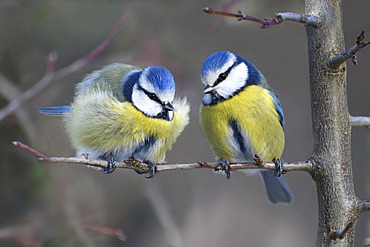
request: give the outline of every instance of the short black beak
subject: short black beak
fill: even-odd
[[[174,111],[174,108],[172,104],[168,102],[169,103],[164,104],[163,107],[165,109],[170,111]]]
[[[209,93],[214,89],[209,85],[208,85],[204,88],[203,93],[205,94]]]

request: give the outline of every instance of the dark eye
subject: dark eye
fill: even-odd
[[[220,75],[219,73],[219,77],[218,80],[221,81],[225,80],[227,76],[227,74],[225,73],[221,73]]]
[[[153,100],[157,101],[158,99],[155,93],[149,93],[147,94],[150,99]]]

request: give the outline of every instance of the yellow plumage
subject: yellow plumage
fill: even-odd
[[[76,87],[75,98],[71,106],[38,108],[37,110],[48,116],[62,116],[70,139],[77,152],[77,156],[87,152],[91,158],[111,158],[118,161],[132,157],[144,161],[155,163],[161,163],[165,161],[165,154],[172,146],[189,121],[189,114],[190,108],[185,99],[174,99],[175,89],[174,80],[171,73],[165,68],[160,66],[150,66],[143,70],[137,67],[125,64],[115,63],[93,72],[85,77]],[[157,117],[159,111],[163,114],[169,114]],[[136,102],[139,106],[134,103],[132,97],[135,97]]]
[[[260,170],[260,174],[265,188],[268,200],[272,203],[289,203],[293,202],[293,196],[288,186],[280,176],[282,169],[282,162],[280,158],[284,148],[284,118],[282,108],[277,97],[262,74],[247,60],[234,53],[226,51],[220,51],[209,56],[204,63],[201,70],[201,79],[205,87],[203,91],[204,95],[200,110],[200,122],[210,145],[220,162],[220,168],[225,171],[228,178],[230,177],[230,167],[229,162],[244,162],[253,161],[257,154],[263,161],[275,163],[276,172],[269,170]],[[245,173],[250,174],[249,170],[244,170]]]
[[[202,104],[200,108],[200,122],[212,149],[216,155],[218,159],[227,159],[233,163],[241,160],[235,160],[237,155],[227,142],[233,138],[233,133],[229,123],[230,120],[235,120],[240,127],[241,133],[245,135],[249,138],[249,149],[265,161],[271,161],[275,158],[280,158],[284,147],[284,132],[279,120],[279,116],[274,105],[274,100],[268,90],[260,86],[254,85],[249,85],[236,95],[229,99],[214,105],[206,105]]]
[[[94,148],[98,147],[98,150],[103,152],[112,151],[118,151],[126,147],[130,148],[135,145],[144,142],[145,138],[149,136],[160,139],[160,144],[153,154],[151,161],[155,163],[160,163],[165,161],[165,155],[167,151],[171,149],[172,145],[180,134],[189,121],[188,115],[190,108],[185,99],[181,100],[175,100],[173,104],[175,109],[174,113],[174,117],[172,121],[166,121],[162,119],[153,118],[149,118],[135,108],[131,103],[118,101],[113,95],[111,91],[96,90],[94,89],[85,94],[77,96],[72,106],[71,111],[66,115],[65,120],[66,128],[74,146],[78,149],[79,147]]]

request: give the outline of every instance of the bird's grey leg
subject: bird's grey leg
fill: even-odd
[[[105,160],[109,163],[108,164],[107,168],[102,170],[104,172],[102,173],[108,174],[112,173],[116,168],[115,163],[116,162],[114,158],[112,153],[105,153],[97,158]]]
[[[144,177],[148,179],[155,177],[153,176],[156,174],[157,170],[156,164],[153,163],[149,161],[145,161],[144,163],[148,164],[149,168],[149,171],[147,173],[150,175],[146,176]]]
[[[281,159],[279,158],[275,158],[271,161],[273,161],[274,164],[275,162],[275,175],[276,177],[280,177],[283,171],[283,165],[284,161]]]
[[[230,179],[230,174],[231,168],[228,160],[224,159],[222,159],[218,161],[219,164],[220,165],[215,168],[215,171],[219,171],[220,170],[224,171],[227,177],[227,179]]]

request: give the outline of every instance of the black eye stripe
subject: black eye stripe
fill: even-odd
[[[219,76],[214,84],[214,86],[225,80],[232,69],[236,66],[236,62],[234,62],[232,66],[231,66],[224,72],[219,74]]]
[[[142,87],[139,85],[138,85],[140,90],[142,90],[150,99],[159,103],[162,104],[161,100],[159,99],[155,93],[152,93],[146,90]]]

